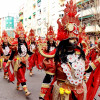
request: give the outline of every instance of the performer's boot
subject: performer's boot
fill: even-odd
[[[25,91],[25,95],[28,96],[31,94],[28,90],[26,85],[23,85],[23,90]]]
[[[32,76],[33,75],[32,68],[30,71],[30,76]]]
[[[4,79],[7,79],[8,77],[8,73],[6,72],[4,72]]]
[[[42,100],[44,100],[45,95],[47,92],[50,86],[50,84],[42,83],[40,94],[40,95],[39,99]]]
[[[8,72],[6,73],[7,79],[9,82],[9,77]]]
[[[22,91],[22,88],[18,87],[20,86],[20,84],[17,80],[17,85],[16,90]]]
[[[0,65],[0,70],[1,72],[2,68]]]

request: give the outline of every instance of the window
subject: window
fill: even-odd
[[[59,17],[62,18],[64,14],[59,14]]]
[[[40,7],[41,5],[41,0],[37,0],[37,6]]]
[[[40,36],[41,32],[41,28],[38,28],[37,31],[37,32]]]

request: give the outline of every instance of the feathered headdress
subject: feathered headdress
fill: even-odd
[[[35,33],[33,29],[31,29],[28,37],[30,41],[33,37],[34,38],[34,42],[35,40],[36,36],[35,38]]]
[[[55,40],[55,35],[53,29],[53,28],[54,27],[50,26],[47,32],[46,37],[47,41],[49,38],[54,38]]]
[[[17,25],[15,32],[14,30],[15,34],[15,38],[18,38],[22,36],[23,34],[26,39],[26,33],[22,24],[22,22],[18,22]]]
[[[57,21],[58,25],[58,28],[57,39],[61,41],[66,39],[74,37],[79,39],[79,37],[82,31],[82,27],[81,27],[79,19],[77,13],[77,9],[76,4],[73,4],[73,0],[70,0],[69,3],[67,1],[66,8],[64,10],[64,15],[62,19],[61,18],[61,22],[59,18]]]
[[[8,35],[6,31],[4,30],[2,33],[2,41],[4,41],[4,37],[6,39],[8,39]]]

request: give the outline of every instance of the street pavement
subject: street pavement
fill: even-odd
[[[31,77],[30,78],[29,73],[28,69],[26,72],[27,86],[28,88],[31,93],[32,94],[28,97],[26,97],[24,91],[17,91],[16,88],[16,81],[15,79],[14,84],[10,82],[10,84],[7,80],[3,79],[3,69],[1,73],[0,71],[0,100],[40,100],[38,99],[39,95],[41,86],[41,84],[45,75],[45,72],[37,69],[38,68],[33,68],[34,75]],[[98,97],[98,91],[95,97],[96,99],[93,100],[100,100],[100,97]],[[98,90],[100,91],[100,87]],[[89,75],[86,76],[89,77]]]
[[[31,92],[31,95],[28,97],[26,97],[24,91],[17,91],[16,88],[16,81],[15,79],[14,84],[10,82],[10,84],[7,80],[3,79],[3,69],[1,73],[0,71],[0,100],[40,100],[38,99],[39,95],[41,86],[41,84],[45,75],[45,72],[43,71],[41,71],[35,68],[33,68],[34,75],[31,77],[29,75],[29,71],[26,71],[27,86],[29,91]]]

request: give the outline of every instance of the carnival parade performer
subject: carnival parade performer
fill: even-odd
[[[35,36],[34,30],[32,29],[31,28],[28,38],[29,42],[28,40],[29,44],[29,48],[30,52],[34,53],[32,54],[33,55],[29,57],[28,62],[29,60],[29,65],[28,69],[30,70],[30,76],[32,76],[33,75],[32,68],[35,67],[36,64],[35,63],[37,59],[36,50],[37,48],[35,40],[36,37]]]
[[[14,81],[14,73],[13,69],[13,65],[11,61],[11,66],[10,65],[6,68],[6,64],[9,59],[9,58],[11,54],[11,44],[9,42],[9,38],[7,32],[4,30],[2,34],[2,42],[0,50],[1,52],[1,60],[0,58],[1,62],[1,67],[3,62],[4,75],[4,79],[6,79],[10,81],[10,82]],[[12,69],[12,71],[11,71],[10,68],[11,67]],[[12,74],[11,72],[13,72]]]
[[[99,68],[100,64],[100,39],[98,39],[97,44],[89,49],[88,58],[88,59],[85,60],[88,60],[89,58],[89,62],[88,63],[86,67],[87,67],[86,70],[87,68],[86,72],[88,73],[91,72],[90,76],[87,82],[87,100],[93,100],[96,94],[100,84],[100,71],[99,73],[100,69],[100,66]],[[100,95],[100,91],[98,95],[99,97]]]
[[[55,54],[56,49],[54,48],[56,48],[55,35],[53,29],[53,28],[51,25],[49,28],[46,36],[47,42],[48,43],[42,45],[46,45],[44,46],[41,45],[43,48],[40,47],[39,48],[40,54],[44,56],[43,62],[43,66],[45,67],[43,67],[46,73],[45,78],[44,76],[43,82],[41,88],[40,95],[39,99],[42,100],[48,100],[48,96],[47,95],[49,91],[51,83],[52,83],[54,75],[55,75],[55,68],[54,59],[54,55],[53,57],[51,56]],[[41,51],[40,48],[42,49]]]
[[[8,61],[6,66],[10,66],[9,65],[13,59],[14,61],[14,72],[17,79],[17,88],[15,89],[19,90],[23,90],[18,86],[21,84],[23,88],[24,92],[25,90],[25,95],[28,96],[31,94],[28,90],[26,84],[25,74],[26,70],[26,63],[30,54],[31,56],[32,54],[28,49],[28,48],[27,44],[25,40],[26,36],[26,34],[24,30],[23,26],[21,22],[20,21],[17,25],[15,32],[15,38],[17,38],[17,41],[14,41],[12,44],[12,52],[10,57]]]
[[[85,54],[83,50],[78,45],[81,40],[82,27],[81,27],[79,19],[78,20],[77,9],[76,4],[73,4],[73,1],[71,0],[68,3],[67,1],[66,8],[64,10],[64,15],[62,19],[58,19],[57,24],[58,22],[58,28],[57,39],[61,41],[60,42],[57,48],[57,50],[55,56],[56,71],[55,72],[56,78],[56,82],[54,83],[53,94],[52,93],[53,97],[52,100],[86,100],[86,96],[87,90],[86,85],[84,81],[85,65]]]

